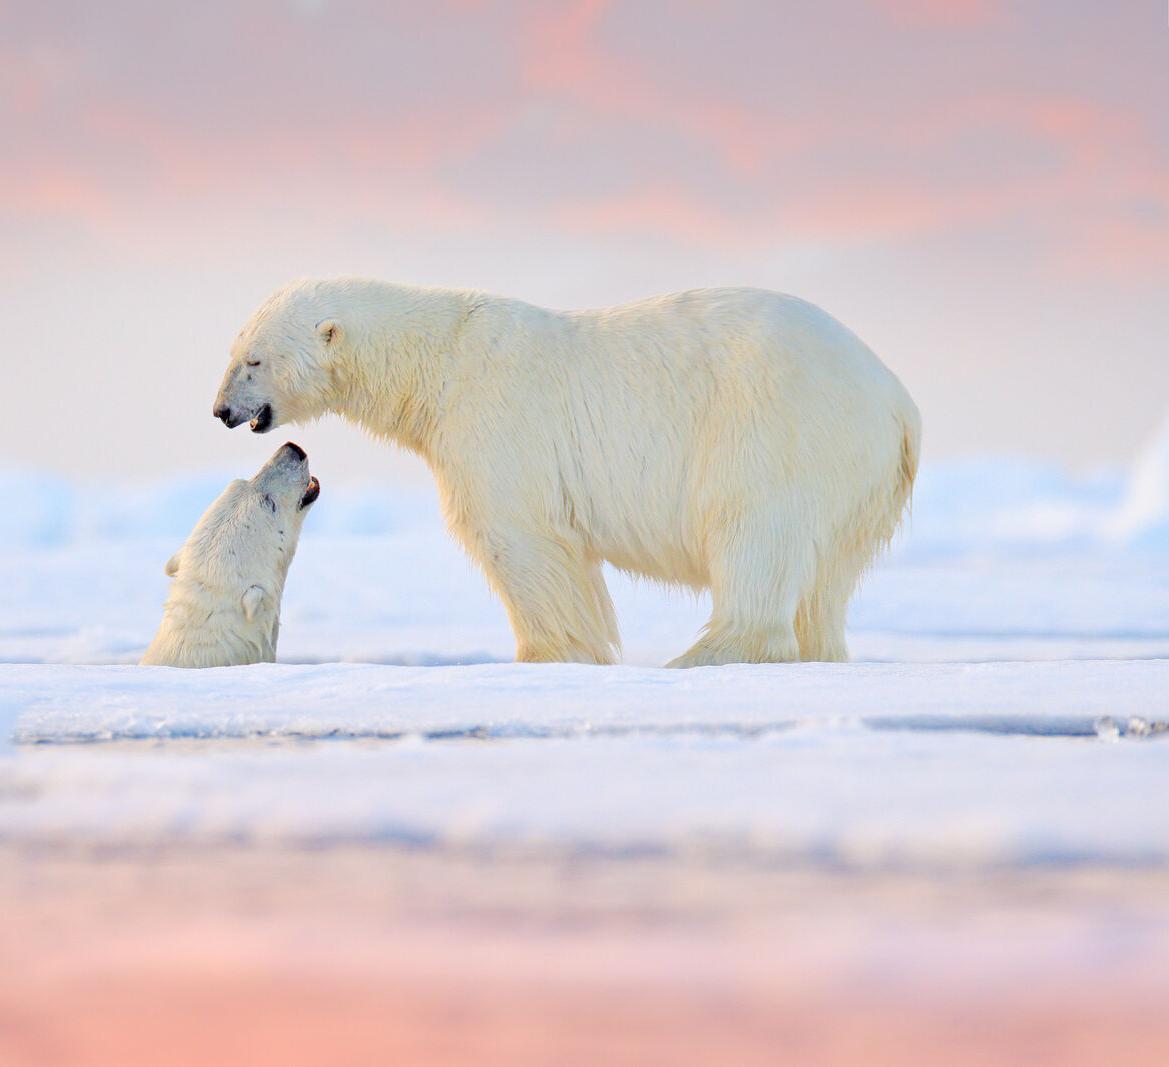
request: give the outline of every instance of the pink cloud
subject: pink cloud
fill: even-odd
[[[41,170],[34,178],[9,171],[0,178],[0,200],[4,201],[4,213],[12,217],[19,215],[32,219],[41,218],[53,220],[82,220],[93,225],[112,225],[120,214],[120,206],[96,184],[75,172],[67,170],[57,172]]]
[[[821,59],[806,42],[775,59],[751,45],[777,29],[769,6],[747,2],[669,6],[630,25],[631,8],[603,0],[508,4],[451,0],[440,15],[412,5],[356,5],[338,12],[322,52],[320,19],[295,18],[277,4],[249,8],[222,60],[182,33],[168,37],[166,63],[125,35],[51,25],[26,28],[21,48],[0,54],[0,133],[22,148],[22,166],[4,177],[5,217],[78,217],[103,226],[130,225],[147,210],[182,220],[192,199],[222,206],[224,218],[284,210],[293,218],[330,213],[354,226],[369,218],[418,227],[558,227],[566,231],[665,235],[697,244],[739,246],[800,240],[912,242],[933,234],[973,234],[988,226],[1015,227],[1023,240],[1069,248],[1091,231],[1101,244],[1144,261],[1167,236],[1166,153],[1147,110],[1126,106],[1091,62],[1071,80],[1038,49],[1009,60],[965,34],[952,54],[987,75],[983,84],[938,62],[871,10],[939,25],[975,25],[1003,14],[997,0],[830,0],[828,14],[807,13],[806,23],[841,52]],[[223,9],[199,23],[198,32],[220,40]],[[694,34],[729,33],[708,45]]]
[[[611,6],[611,0],[573,0],[563,5],[550,5],[528,21],[522,32],[525,48],[524,74],[529,86],[542,89],[568,88],[595,83],[602,72],[598,54],[593,45],[593,34],[600,19]]]
[[[641,183],[626,192],[569,205],[557,212],[558,219],[615,232],[623,228],[660,232],[700,241],[736,244],[773,241],[793,232],[811,239],[919,238],[930,234],[1049,214],[1055,204],[1071,212],[1097,214],[1115,197],[1133,195],[1139,172],[1169,173],[1152,160],[1150,132],[1136,116],[1081,97],[1040,92],[975,93],[893,117],[884,123],[880,134],[890,149],[911,146],[925,158],[980,131],[1016,138],[1038,150],[1046,144],[1058,152],[1044,172],[1027,177],[973,175],[961,182],[932,179],[928,172],[915,177],[842,181],[809,169],[808,154],[839,145],[871,143],[873,124],[869,114],[836,108],[798,123],[746,101],[661,87],[599,47],[595,37],[606,5],[586,2],[558,24],[554,39],[567,47],[567,62],[531,65],[530,71],[549,73],[544,87],[566,94],[591,111],[678,132],[716,154],[731,174],[756,189],[766,184],[773,188],[775,205],[762,212],[734,211],[726,201],[706,202],[679,177],[671,181]],[[995,9],[986,2],[927,3],[930,16],[955,20],[991,17]]]
[[[564,204],[553,211],[553,221],[569,232],[579,234],[605,233],[611,235],[669,236],[674,239],[701,244],[725,246],[729,245],[754,244],[761,239],[765,241],[766,226],[758,227],[749,235],[741,220],[729,216],[678,185],[662,182],[645,185],[617,194]]]
[[[900,24],[911,26],[962,27],[981,26],[999,19],[1004,14],[998,0],[868,0],[879,10]]]

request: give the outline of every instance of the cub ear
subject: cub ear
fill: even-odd
[[[248,621],[254,620],[262,605],[267,592],[259,585],[252,585],[245,590],[242,596],[242,605],[245,616]]]
[[[325,319],[317,324],[317,330],[320,337],[327,346],[333,344],[341,339],[342,333],[342,327],[335,319]]]
[[[181,550],[170,557],[165,566],[165,574],[169,577],[173,577],[178,573],[180,562]]]

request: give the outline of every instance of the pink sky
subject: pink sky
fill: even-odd
[[[4,301],[22,336],[15,395],[43,389],[47,367],[61,392],[51,429],[35,404],[9,415],[3,430],[8,461],[82,471],[112,463],[137,473],[239,461],[240,446],[212,424],[208,409],[231,336],[251,307],[290,275],[349,272],[497,290],[557,306],[588,306],[701,284],[749,284],[795,292],[822,304],[868,340],[905,379],[924,409],[928,455],[1021,451],[1080,464],[1125,461],[1169,402],[1169,28],[1163,3],[1104,5],[1095,0],[826,0],[817,4],[766,2],[332,2],[160,4],[0,3],[0,224]],[[377,466],[377,454],[336,430],[315,429],[360,464]],[[77,442],[100,439],[100,459]]]

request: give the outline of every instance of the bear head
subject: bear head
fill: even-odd
[[[166,563],[166,575],[211,595],[216,602],[236,603],[249,622],[263,609],[276,609],[307,511],[320,494],[319,480],[310,473],[306,451],[289,441],[249,480],[234,480],[206,511],[180,550]]]
[[[331,366],[342,342],[342,325],[326,311],[322,286],[306,281],[281,289],[251,317],[232,346],[231,358],[213,406],[213,415],[231,429],[248,421],[253,433],[264,433],[282,424],[310,420],[328,411],[332,402]]]

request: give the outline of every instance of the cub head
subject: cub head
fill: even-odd
[[[319,496],[320,482],[309,471],[306,452],[291,441],[281,447],[251,480],[234,480],[206,511],[180,550],[166,563],[166,573],[181,582],[195,584],[218,600],[237,605],[249,621],[267,604],[276,608],[307,511]]]
[[[231,429],[247,422],[254,433],[264,433],[282,424],[313,419],[330,409],[332,398],[332,365],[343,340],[343,327],[330,313],[326,286],[315,282],[299,282],[288,286],[274,294],[248,321],[232,346],[230,361],[213,406],[213,415]]]

